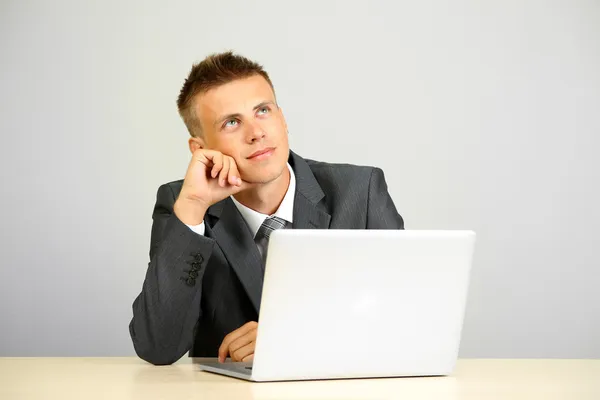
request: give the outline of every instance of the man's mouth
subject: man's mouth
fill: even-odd
[[[265,148],[257,151],[248,156],[247,159],[254,160],[264,159],[268,157],[274,152],[275,148],[273,147],[268,147],[270,148]]]

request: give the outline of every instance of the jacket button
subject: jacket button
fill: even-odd
[[[187,286],[194,286],[196,282],[194,278],[190,277],[184,278],[186,277],[182,277],[179,279],[185,282]]]
[[[200,253],[196,253],[194,256],[197,261],[202,262],[203,260],[203,258],[201,254]]]
[[[194,270],[192,270],[189,274],[190,277],[193,278],[197,278],[198,276],[198,272],[197,272]]]

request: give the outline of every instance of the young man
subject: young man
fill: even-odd
[[[282,110],[278,107],[271,79],[260,65],[243,57],[228,52],[210,56],[193,67],[181,90],[178,100],[179,111],[191,135],[189,146],[192,156],[185,179],[164,184],[158,190],[153,216],[149,265],[141,292],[134,302],[130,332],[136,352],[143,359],[156,365],[173,363],[187,352],[196,357],[218,357],[222,361],[228,356],[235,361],[249,361],[253,358],[262,286],[263,272],[269,233],[274,229],[403,229],[403,221],[389,196],[382,171],[377,168],[325,163],[306,160],[289,150],[287,126]]]

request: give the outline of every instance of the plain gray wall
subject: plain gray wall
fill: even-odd
[[[128,331],[132,301],[139,292],[147,266],[152,209],[159,184],[183,177],[188,162],[187,133],[176,111],[175,99],[190,66],[212,52],[232,49],[262,63],[270,73],[289,124],[291,145],[302,156],[328,161],[375,165],[384,169],[392,195],[409,229],[475,229],[478,239],[461,351],[462,357],[600,357],[600,124],[600,3],[596,1],[361,1],[356,4],[339,1],[104,1],[86,5],[79,1],[1,1],[0,5],[0,111],[2,191],[0,298],[0,356],[97,356],[134,354]]]

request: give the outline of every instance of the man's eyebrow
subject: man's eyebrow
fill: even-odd
[[[263,107],[267,105],[275,105],[274,102],[269,100],[270,101],[264,101],[260,103],[253,108],[254,111]]]
[[[223,116],[223,117],[217,119],[214,124],[215,126],[226,120],[237,118],[240,118],[242,115],[239,113],[231,113],[233,114],[228,114]],[[253,111],[255,111],[265,106],[270,105],[275,105],[274,101],[269,100],[268,101],[264,101],[253,107]]]
[[[220,118],[219,118],[215,121],[214,126],[215,126],[226,120],[237,118],[241,118],[241,114],[237,113],[232,113],[234,114],[228,114]]]

